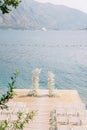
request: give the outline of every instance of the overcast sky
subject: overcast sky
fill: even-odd
[[[87,13],[87,0],[37,0],[35,1],[44,2],[49,2],[55,4],[61,4],[74,8],[78,9]]]

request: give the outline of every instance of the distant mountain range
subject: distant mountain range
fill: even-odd
[[[22,0],[21,4],[19,6],[16,10],[14,9],[10,14],[2,15],[0,11],[0,28],[5,29],[9,28],[16,29],[24,29],[37,30],[35,29],[41,30],[45,30],[43,31],[50,30],[56,30],[73,29],[87,29],[87,14],[78,10],[74,9],[61,5],[55,5],[48,3],[40,3],[33,0]]]

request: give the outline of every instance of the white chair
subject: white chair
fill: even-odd
[[[58,117],[60,115],[65,116],[66,114],[66,113],[65,109],[61,108],[60,109],[56,109],[56,113]]]
[[[49,130],[49,125],[42,124],[38,123],[39,124],[35,123],[31,124],[30,122],[29,126],[29,130],[31,129],[32,130]]]
[[[67,112],[67,116],[71,116],[69,115],[73,116],[77,116],[77,111],[76,110],[71,108],[72,109],[67,109],[66,112],[67,110],[66,114]]]
[[[83,116],[87,117],[87,110],[78,110],[78,114],[79,116]]]
[[[87,126],[83,125],[85,126],[81,125],[83,126],[74,126],[70,129],[73,130],[87,130]]]
[[[8,115],[13,113],[13,110],[12,109],[8,109],[7,111],[7,109],[3,109],[2,112],[2,114],[4,114]]]
[[[81,122],[82,125],[87,125],[87,117],[82,117]]]
[[[68,122],[69,124],[80,125],[80,121],[79,117],[75,116],[71,116],[68,121],[70,122]]]
[[[59,127],[58,125],[58,130],[70,130],[70,127],[67,125],[60,125]]]
[[[57,123],[61,125],[67,125],[68,121],[68,120],[66,116],[59,116],[61,117],[57,117]]]
[[[73,106],[74,109],[81,110],[85,110],[86,108],[85,104],[83,103],[74,103]]]

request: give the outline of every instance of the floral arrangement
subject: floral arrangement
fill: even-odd
[[[41,69],[36,68],[33,72],[32,85],[33,89],[32,87],[32,96],[37,96],[37,91],[39,87],[39,75],[41,71]]]
[[[54,96],[54,83],[55,85],[54,81],[54,77],[55,77],[53,73],[50,71],[48,73],[48,83],[49,95],[50,97]]]
[[[57,123],[57,115],[56,110],[54,110],[50,112],[50,126],[51,124],[50,130],[57,130],[58,129],[57,126],[58,126]]]

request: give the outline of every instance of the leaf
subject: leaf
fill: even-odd
[[[5,130],[1,125],[0,126],[0,130]]]
[[[15,94],[14,90],[15,86],[14,86],[16,82],[16,77],[17,77],[16,73],[18,74],[18,71],[15,73],[14,72],[14,76],[10,78],[12,79],[11,83],[8,83],[9,87],[9,89],[6,93],[1,96],[0,101],[0,106],[2,109],[6,108],[5,105],[6,102],[10,100],[8,99],[12,99],[13,98]]]
[[[10,78],[13,80],[13,77]]]

